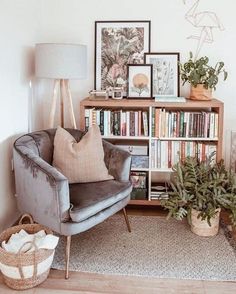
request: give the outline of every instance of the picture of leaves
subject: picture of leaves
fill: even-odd
[[[175,96],[175,97],[179,96],[179,87],[178,82],[179,76],[178,71],[178,67],[179,53],[146,53],[145,56],[145,61],[153,65],[153,95],[156,96]]]
[[[149,31],[150,21],[134,22],[97,22],[96,31],[97,42],[96,43],[96,75],[95,79],[96,85],[96,89],[108,89],[111,87],[123,86],[125,93],[127,90],[127,64],[140,64],[144,62],[144,52],[149,49]]]

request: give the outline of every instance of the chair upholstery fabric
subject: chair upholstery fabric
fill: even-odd
[[[41,131],[35,132],[22,136],[15,141],[13,150],[16,190],[16,197],[19,210],[23,213],[27,212],[33,215],[35,221],[49,227],[60,234],[67,235],[75,234],[84,231],[101,222],[108,217],[126,206],[130,199],[131,185],[129,180],[131,157],[129,153],[124,151],[103,140],[103,146],[105,155],[104,160],[110,174],[114,177],[113,184],[109,183],[113,190],[114,194],[107,194],[108,190],[103,187],[103,194],[101,189],[95,189],[95,183],[83,184],[74,184],[74,187],[69,186],[67,178],[51,165],[53,157],[53,142],[56,130],[55,129]],[[78,130],[71,129],[67,129],[74,137],[78,142],[84,133]],[[110,181],[103,181],[101,186]],[[86,200],[86,192],[90,196]],[[78,200],[84,196],[85,200]],[[85,186],[78,187],[81,185],[89,185]]]
[[[70,200],[71,204],[70,215],[71,219],[75,222],[80,222],[84,220],[113,205],[123,199],[127,197],[127,192],[131,193],[132,187],[129,182],[121,182],[113,180],[108,180],[110,181],[105,181],[93,183],[71,184],[70,187]]]

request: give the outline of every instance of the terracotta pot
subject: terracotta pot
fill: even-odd
[[[198,84],[197,87],[195,87],[191,86],[190,99],[195,100],[211,100],[212,98],[212,89],[208,88],[210,89],[205,89],[202,84]]]
[[[200,236],[216,236],[219,230],[219,229],[220,210],[222,210],[220,208],[216,210],[217,212],[215,216],[210,220],[211,225],[210,227],[207,221],[208,220],[201,220],[201,218],[197,218],[199,211],[192,209],[191,212],[191,231],[196,234]]]

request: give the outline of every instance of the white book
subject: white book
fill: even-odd
[[[215,117],[214,132],[214,137],[217,138],[218,138],[218,129],[219,121],[219,117],[218,113],[215,113]]]

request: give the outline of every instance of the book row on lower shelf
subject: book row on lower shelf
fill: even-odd
[[[214,112],[209,112],[203,111],[199,112],[195,111],[187,112],[189,111],[169,111],[164,108],[152,108],[152,137],[182,137],[191,138],[195,137],[200,138],[209,138],[213,139],[218,137],[218,122],[219,118],[218,113]]]
[[[151,168],[159,168],[161,169],[170,168],[178,162],[184,160],[188,156],[193,156],[197,157],[200,161],[204,161],[211,156],[212,156],[212,160],[216,160],[216,144],[209,142],[184,141],[175,141],[167,140],[169,141],[151,140]]]

